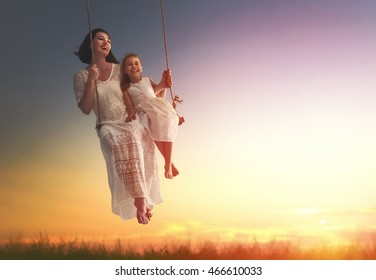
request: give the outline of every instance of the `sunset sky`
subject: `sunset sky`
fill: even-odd
[[[105,164],[94,127],[95,117],[82,114],[76,104],[72,84],[73,74],[85,66],[73,55],[88,32],[85,1],[4,0],[0,12],[0,29],[2,58],[0,92],[0,240],[7,240],[14,236],[32,237],[42,232],[57,236],[76,236],[100,240],[121,238],[133,244],[146,244],[152,239],[162,243],[186,239],[248,242],[254,240],[291,240],[303,243],[324,242],[367,241],[376,234],[376,0],[198,0],[180,1],[164,0],[170,66],[173,72],[175,92],[185,101],[177,108],[187,121],[180,128],[172,157],[181,174],[173,180],[163,179],[162,157],[158,154],[164,203],[155,207],[153,221],[147,226],[138,225],[136,220],[124,221],[112,213]],[[165,66],[159,0],[117,1],[91,0],[92,27],[100,27],[108,31],[112,39],[114,55],[119,59],[127,52],[137,52],[143,60],[144,75],[158,80]]]

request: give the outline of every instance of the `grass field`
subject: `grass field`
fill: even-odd
[[[99,242],[89,242],[77,240],[67,241],[61,240],[57,242],[53,241],[48,235],[40,234],[38,238],[27,243],[17,240],[9,240],[7,243],[0,245],[0,260],[128,260],[214,260],[247,260],[251,259],[264,260],[376,260],[376,244],[371,244],[363,245],[357,244],[335,245],[318,245],[306,247],[286,241],[273,241],[262,243],[255,241],[248,243],[236,243],[218,244],[214,242],[208,241],[197,243],[193,245],[188,241],[184,243],[174,244],[142,246],[144,248],[138,248],[131,245],[124,245],[120,239],[117,240],[111,245]]]

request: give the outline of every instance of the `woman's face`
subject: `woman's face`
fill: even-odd
[[[102,32],[97,32],[94,37],[93,40],[93,49],[95,54],[101,54],[105,56],[106,57],[109,53],[111,49],[111,41],[109,37],[106,33]]]

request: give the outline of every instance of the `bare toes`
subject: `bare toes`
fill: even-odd
[[[169,179],[173,179],[173,175],[171,166],[169,167],[165,167],[165,178]]]
[[[179,175],[179,171],[178,170],[174,165],[173,163],[171,166],[171,168],[173,177],[174,177],[178,175]]]
[[[150,212],[151,212],[151,208],[146,203],[144,198],[136,198],[134,204],[137,210],[136,209],[136,214],[138,222],[138,223],[143,224],[148,224],[148,221],[149,223],[151,215],[147,213]]]

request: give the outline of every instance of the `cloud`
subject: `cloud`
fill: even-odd
[[[307,215],[312,216],[316,216],[337,217],[361,217],[372,216],[376,215],[376,207],[369,207],[367,208],[354,209],[336,210],[317,209],[311,208],[301,208],[297,209],[294,211],[295,215],[301,215],[305,216]]]
[[[219,243],[235,242],[244,243],[279,241],[288,241],[305,245],[328,243],[336,244],[354,242],[368,242],[376,239],[376,223],[370,222],[376,213],[376,207],[339,211],[316,210],[312,209],[309,211],[299,211],[299,215],[303,215],[301,221],[294,220],[294,223],[287,225],[275,227],[271,226],[267,227],[240,227],[234,226],[228,227],[207,225],[200,221],[193,221],[182,223],[178,223],[168,224],[157,233],[158,237],[183,241],[188,240],[192,242],[215,241]],[[306,218],[311,216],[311,220]]]

